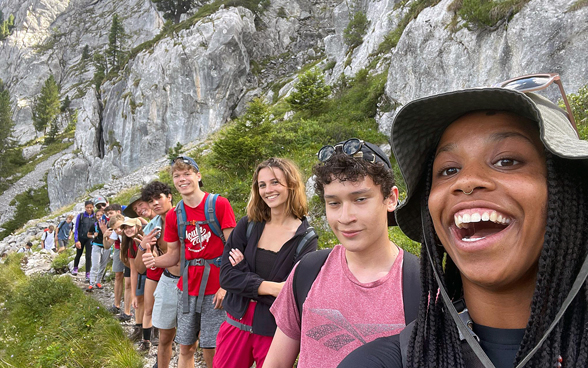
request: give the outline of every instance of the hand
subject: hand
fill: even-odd
[[[214,309],[222,309],[222,303],[224,299],[226,294],[226,290],[222,288],[219,288],[217,292],[215,294],[213,299]]]
[[[150,251],[151,248],[149,246],[149,251],[147,245],[151,246],[152,244],[156,244],[157,240],[157,235],[158,237],[161,231],[159,228],[154,228],[152,231],[145,235],[141,236],[141,240],[140,244],[143,249],[145,249],[145,253],[146,252]],[[141,235],[137,234],[137,237]]]
[[[106,238],[110,238],[111,235],[113,231],[112,229],[108,229],[104,232],[104,236],[102,237]]]
[[[135,295],[132,299],[132,301],[131,306],[135,309],[139,308],[138,307],[138,299]]]
[[[237,249],[233,248],[229,253],[229,259],[232,265],[233,266],[235,266],[239,263],[244,259],[244,257],[241,251]]]
[[[149,243],[146,243],[146,250],[142,256],[142,260],[146,268],[152,268],[156,267],[155,264],[155,258],[153,255],[151,251],[151,247]]]
[[[81,244],[78,240],[76,243],[75,241],[75,246],[77,249],[81,249]]]
[[[98,224],[103,234],[105,233],[107,229],[106,220],[104,219],[100,219],[99,221],[98,219]]]

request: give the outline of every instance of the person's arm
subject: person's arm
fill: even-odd
[[[136,292],[138,281],[138,275],[134,262],[136,258],[134,259],[129,258],[129,262],[131,271],[130,279],[131,277],[131,297],[133,309],[138,307],[138,303],[137,299]]]
[[[147,252],[143,253],[142,258],[143,262],[145,266],[150,268],[154,267],[163,268],[172,267],[178,264],[180,260],[180,245],[179,241],[174,242],[167,242],[167,252],[163,255],[155,258],[151,252]]]
[[[402,368],[402,358],[398,335],[379,338],[360,347],[350,353],[338,366],[338,368]]]
[[[300,341],[291,338],[284,334],[278,326],[262,368],[292,368],[300,351]]]
[[[111,229],[107,229],[107,230],[103,235],[103,244],[105,249],[108,249],[115,243],[116,239],[117,238],[113,239],[111,234],[115,234],[113,230]]]
[[[76,216],[76,221],[74,225],[74,239],[76,243],[76,247],[77,246],[80,244],[78,230],[79,232],[79,226],[82,214],[78,214],[77,218]]]

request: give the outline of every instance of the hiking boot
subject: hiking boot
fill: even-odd
[[[86,281],[86,282],[90,283],[90,273],[88,272],[86,272],[86,277],[85,275]]]
[[[133,331],[129,337],[130,340],[134,341],[138,341],[142,340],[142,327],[134,326],[134,327]]]
[[[98,289],[103,289],[103,287],[101,283],[96,283],[95,287]]]
[[[94,288],[92,285],[90,285],[86,288],[86,292],[92,292]]]
[[[71,273],[74,277],[75,276],[78,274],[78,267],[74,267]]]
[[[110,313],[115,314],[115,315],[120,313],[120,308],[113,305],[109,307],[107,308],[109,309],[107,309]]]
[[[118,316],[119,321],[123,322],[127,322],[131,320],[132,319],[132,315],[128,315],[123,312]]]
[[[136,349],[140,352],[148,352],[151,346],[151,344],[149,340],[141,340],[138,346],[138,349]]]

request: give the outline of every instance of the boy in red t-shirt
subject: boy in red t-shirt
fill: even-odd
[[[207,367],[211,368],[216,346],[216,338],[220,325],[225,320],[225,313],[221,308],[226,291],[219,287],[219,267],[212,261],[222,256],[224,245],[222,240],[212,232],[208,224],[187,224],[185,235],[185,261],[202,260],[202,265],[187,265],[188,290],[183,290],[183,277],[179,279],[178,318],[176,340],[180,345],[180,355],[177,368],[194,367],[194,354],[196,347],[196,341],[200,332],[200,344]],[[184,209],[188,222],[206,221],[204,210],[206,199],[209,194],[201,190],[202,183],[198,165],[189,157],[180,156],[171,161],[171,172],[175,187],[181,195],[184,203]],[[166,216],[166,226],[164,232],[164,239],[168,245],[168,252],[162,256],[154,258],[151,253],[144,253],[143,258],[145,266],[165,268],[176,265],[180,259],[182,247],[179,240],[176,211],[171,209]],[[236,225],[235,216],[228,200],[222,197],[218,197],[215,208],[215,213],[226,240]],[[203,296],[198,295],[201,282],[208,272],[208,278]],[[183,292],[188,292],[189,309],[184,310],[182,295]],[[204,298],[200,312],[196,309],[198,298]]]

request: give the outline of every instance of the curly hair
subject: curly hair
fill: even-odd
[[[316,164],[313,168],[313,173],[316,178],[314,186],[316,193],[324,203],[324,186],[336,180],[343,181],[357,182],[368,176],[373,180],[374,184],[379,185],[384,198],[387,198],[395,184],[394,173],[385,164],[380,162],[372,163],[360,158],[356,158],[340,152],[336,152],[328,161]]]
[[[287,214],[299,219],[307,215],[308,211],[304,182],[297,166],[293,161],[287,159],[273,157],[264,161],[258,165],[253,175],[250,195],[247,206],[247,215],[250,221],[265,222],[271,220],[271,211],[268,205],[264,202],[259,193],[258,177],[259,173],[262,169],[267,168],[273,171],[276,167],[283,172],[286,182],[280,184],[288,189],[288,196],[286,208]]]
[[[530,310],[530,315],[523,339],[515,359],[515,366],[532,350],[551,324],[568,294],[588,252],[588,199],[586,191],[588,183],[584,167],[578,162],[559,158],[546,151],[548,198],[547,220],[543,246],[538,263],[537,279]],[[439,286],[435,279],[432,266],[428,261],[427,250],[423,245],[421,252],[421,272],[422,292],[419,311],[408,349],[408,367],[465,367],[462,355],[457,327],[449,314],[445,312],[442,299],[437,297]],[[588,287],[585,283],[557,325],[526,367],[555,367],[560,355],[566,367],[588,367]],[[450,296],[455,299],[462,298],[463,290],[459,271],[437,238],[431,218],[427,216],[424,220],[424,232],[431,249],[431,254],[438,272],[444,275],[443,280]],[[431,160],[421,204],[427,209],[428,198],[431,187],[432,159]]]
[[[151,182],[141,189],[141,200],[148,203],[152,199],[159,198],[161,194],[164,194],[166,197],[172,194],[172,191],[170,186],[166,184],[158,181]]]

